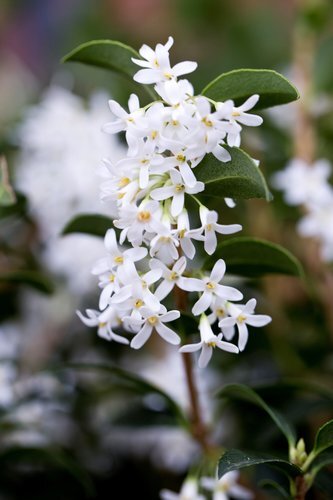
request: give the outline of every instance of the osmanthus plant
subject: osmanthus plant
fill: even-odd
[[[156,334],[169,343],[175,345],[183,344],[179,349],[183,356],[192,409],[188,429],[202,446],[203,458],[211,456],[217,445],[212,442],[201,414],[193,375],[192,352],[200,351],[198,362],[200,368],[205,368],[210,361],[215,348],[236,354],[244,350],[248,339],[248,327],[266,326],[272,320],[269,315],[255,313],[256,299],[247,296],[245,302],[241,291],[225,282],[225,273],[229,271],[242,276],[258,276],[270,272],[299,275],[301,271],[297,260],[280,246],[255,238],[239,237],[223,240],[223,235],[234,234],[242,229],[240,224],[223,224],[212,205],[214,199],[233,207],[234,199],[263,198],[270,201],[270,193],[257,162],[240,148],[244,128],[261,126],[262,120],[256,110],[290,102],[298,98],[297,90],[282,76],[271,70],[237,70],[218,76],[198,94],[185,76],[197,68],[196,62],[186,61],[171,65],[169,53],[174,41],[171,36],[164,45],[160,43],[154,48],[143,45],[139,52],[119,42],[104,40],[83,44],[66,56],[65,61],[76,61],[113,70],[133,79],[147,92],[149,103],[140,104],[137,94],[130,94],[127,109],[114,100],[109,101],[111,117],[103,130],[109,134],[123,133],[128,147],[123,159],[104,158],[101,163],[101,198],[113,207],[109,217],[94,215],[78,217],[67,225],[64,232],[81,231],[104,236],[105,254],[95,265],[92,271],[98,278],[100,290],[99,309],[88,309],[85,314],[77,312],[84,323],[97,328],[100,337],[141,349],[151,336]],[[236,484],[237,473],[231,471],[240,467],[239,461],[230,459],[228,471],[221,464],[228,459],[223,455],[216,478],[188,478],[179,494],[163,491],[162,498],[203,499],[210,493],[215,500],[229,497],[252,498],[252,492]],[[301,445],[296,446],[293,441],[290,459],[285,468],[292,478],[303,473],[298,463]],[[192,343],[188,334],[198,334],[198,341]],[[294,480],[291,491],[298,493],[298,483]]]

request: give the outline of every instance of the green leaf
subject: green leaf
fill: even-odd
[[[138,66],[133,63],[131,59],[132,57],[141,58],[137,51],[131,47],[118,41],[110,40],[97,40],[84,43],[80,45],[63,57],[62,62],[78,62],[111,70],[121,73],[126,76],[132,78],[134,74],[138,71]]]
[[[220,243],[217,247],[214,257],[209,257],[204,264],[204,268],[209,268],[215,263],[217,258],[223,258],[227,263],[227,269],[229,273],[249,277],[259,277],[269,273],[282,274],[298,276],[302,276],[303,272],[302,267],[298,260],[287,250],[283,247],[277,244],[257,238],[247,237],[234,237]]]
[[[92,66],[98,67],[117,72],[128,78],[133,79],[133,75],[139,70],[138,66],[132,62],[131,57],[141,59],[140,55],[136,50],[129,46],[118,41],[112,40],[96,40],[88,42],[82,44],[63,57],[62,62],[77,62]],[[148,94],[155,100],[156,95],[150,86],[143,85]]]
[[[68,473],[82,486],[89,497],[93,495],[94,491],[94,486],[87,472],[76,463],[70,456],[59,449],[49,448],[48,449],[28,447],[21,447],[17,446],[3,450],[0,454],[0,460],[1,468],[8,467],[12,463],[16,468],[19,464],[28,465],[38,464],[38,465],[43,467],[47,466],[54,468],[54,467],[65,470]]]
[[[260,109],[288,103],[298,99],[299,95],[297,89],[282,75],[272,70],[260,69],[240,69],[222,74],[212,81],[203,89],[202,94],[216,101],[225,101],[229,99],[234,100],[236,105],[242,104],[246,99],[255,94],[259,94],[260,98],[255,108]]]
[[[179,421],[181,425],[187,429],[189,425],[188,420],[182,410],[174,400],[166,393],[161,389],[143,378],[134,373],[128,371],[116,366],[103,364],[87,363],[68,363],[65,367],[78,370],[90,370],[108,373],[116,382],[118,386],[142,395],[152,394],[156,394],[162,397],[166,404],[166,405]]]
[[[106,216],[98,214],[83,214],[73,218],[65,227],[62,232],[63,236],[64,235],[77,232],[97,236],[104,237],[107,230],[113,227],[113,220]]]
[[[290,500],[290,494],[279,484],[272,480],[266,479],[261,481],[260,481],[259,485],[261,488],[269,490],[274,496],[279,494],[279,498],[286,498]]]
[[[9,181],[9,177],[8,166],[5,157],[1,155],[0,160],[0,206],[7,207],[15,204],[17,200],[16,201],[16,196],[14,191]]]
[[[229,197],[238,199],[263,198],[269,201],[273,198],[270,193],[265,180],[260,170],[255,164],[248,154],[240,149],[223,146],[228,150],[231,156],[231,161],[224,163],[215,158],[212,154],[207,154],[195,169],[195,173],[197,180],[205,183],[205,189],[202,195],[216,197],[220,198],[225,197]],[[202,194],[196,196],[200,198]]]
[[[333,446],[333,420],[330,420],[321,427],[319,429],[316,436],[315,440],[314,451],[316,455],[320,453],[324,450],[332,446]]]
[[[37,290],[46,294],[52,294],[54,291],[54,286],[51,280],[45,275],[38,271],[22,270],[0,274],[0,283],[12,284],[27,285]]]
[[[27,211],[27,200],[26,198],[23,194],[15,192],[16,199],[16,203],[10,205],[4,206],[0,204],[0,219],[4,219],[8,217],[14,216],[18,216],[19,217],[24,215]]]
[[[313,478],[317,475],[317,474],[322,468],[327,466],[333,464],[333,448],[326,450],[319,454],[312,463],[311,466],[310,473]]]
[[[290,477],[295,477],[302,474],[302,471],[295,465],[285,460],[265,454],[261,455],[251,452],[245,452],[236,449],[232,449],[225,452],[220,459],[218,465],[218,474],[219,478],[228,472],[251,466],[262,464],[266,464],[279,469],[285,473]]]
[[[271,418],[287,439],[289,447],[294,447],[296,442],[296,435],[294,430],[284,417],[279,412],[268,405],[265,402],[257,393],[250,388],[242,384],[230,384],[218,392],[218,396],[225,398],[247,401],[256,405],[264,410]]]

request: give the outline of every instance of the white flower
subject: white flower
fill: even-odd
[[[205,500],[204,496],[198,493],[198,483],[195,478],[189,477],[184,482],[179,493],[178,494],[166,489],[165,489],[160,492],[160,496],[161,500]]]
[[[104,243],[108,253],[107,257],[99,260],[92,269],[93,274],[101,275],[100,278],[100,285],[103,289],[100,297],[99,306],[102,311],[108,305],[109,299],[114,292],[120,289],[119,281],[125,280],[124,275],[135,272],[134,262],[140,261],[146,256],[148,252],[146,248],[140,247],[132,248],[124,250],[120,250],[118,246],[115,232],[112,228],[107,231],[104,239]]]
[[[180,312],[176,310],[166,312],[166,310],[162,305],[161,309],[161,313],[152,310],[146,307],[143,307],[139,310],[143,320],[139,320],[135,318],[124,318],[124,321],[134,328],[139,325],[142,327],[132,340],[130,344],[132,348],[137,349],[141,348],[151,336],[153,329],[167,342],[177,346],[180,342],[180,337],[172,330],[163,324],[179,318],[180,316]]]
[[[164,187],[153,189],[150,194],[151,198],[158,201],[167,199],[172,197],[171,208],[171,215],[176,218],[182,211],[184,207],[185,193],[191,194],[195,194],[204,190],[204,182],[196,182],[193,187],[186,186],[183,182],[182,176],[180,175],[179,171],[175,170],[171,170],[169,174],[171,178],[165,183]]]
[[[226,300],[219,298],[221,297],[216,296],[213,301],[210,307],[212,313],[208,315],[208,319],[210,324],[214,324],[217,320],[219,321],[224,318],[228,317],[228,304],[231,303]],[[233,337],[235,333],[235,326],[229,327],[223,327],[223,336],[226,340],[230,341]]]
[[[222,225],[217,223],[218,215],[216,211],[210,210],[201,204],[200,209],[200,217],[202,225],[201,231],[205,232],[204,233],[204,248],[207,254],[211,255],[215,252],[217,244],[216,232],[220,234],[232,234],[242,229],[242,225],[238,224]],[[194,239],[197,239],[196,232],[190,233]]]
[[[195,255],[195,247],[191,240],[191,238],[202,241],[204,241],[204,237],[201,235],[202,231],[201,228],[194,230],[190,230],[190,226],[188,214],[187,210],[184,209],[179,215],[177,219],[177,230],[174,231],[177,236],[182,250],[187,257],[192,260]]]
[[[201,482],[202,486],[206,489],[213,492],[212,500],[227,500],[231,497],[240,500],[250,500],[254,498],[253,493],[249,490],[237,484],[237,482],[239,475],[238,471],[230,471],[222,476],[219,480],[217,476],[216,478],[202,477]]]
[[[244,305],[240,305],[228,304],[228,313],[232,316],[228,318],[224,318],[219,322],[219,326],[223,332],[225,327],[229,328],[237,325],[239,333],[238,347],[240,351],[243,351],[246,345],[248,338],[248,333],[247,324],[255,327],[259,327],[264,326],[271,322],[272,318],[267,315],[259,315],[253,314],[256,306],[256,299],[251,299]]]
[[[122,131],[126,131],[126,137],[128,140],[128,136],[139,136],[141,135],[141,130],[139,133],[136,131],[140,120],[142,117],[144,112],[140,105],[138,97],[134,94],[131,94],[128,103],[129,113],[122,108],[117,102],[113,100],[109,100],[109,105],[110,109],[113,114],[117,119],[111,122],[106,123],[102,128],[103,131],[110,134],[114,134]],[[129,142],[131,145],[131,137],[129,137]]]
[[[116,309],[112,307],[108,307],[105,311],[102,312],[89,309],[86,310],[87,317],[83,316],[80,311],[76,311],[78,316],[85,325],[92,327],[98,326],[98,335],[103,338],[107,340],[113,340],[120,343],[125,344],[129,344],[129,340],[124,337],[117,334],[113,331],[113,328],[121,326],[122,322],[117,313]]]
[[[134,63],[144,68],[143,70],[139,70],[133,77],[134,80],[140,83],[149,84],[156,83],[169,80],[173,78],[176,78],[181,75],[193,72],[198,67],[196,62],[185,61],[177,64],[171,69],[169,58],[169,50],[173,44],[173,38],[169,36],[167,43],[163,45],[159,43],[155,46],[155,51],[146,45],[142,46],[139,52],[143,60],[134,58],[131,59]]]
[[[226,268],[225,263],[221,258],[215,264],[211,272],[210,276],[202,279],[181,277],[177,285],[184,290],[189,291],[199,291],[203,292],[199,300],[195,304],[192,309],[193,315],[198,315],[204,312],[212,303],[215,296],[228,300],[241,300],[243,296],[241,292],[235,288],[228,286],[218,284],[222,279],[225,273]]]
[[[283,190],[286,203],[293,205],[317,205],[321,206],[333,202],[333,192],[328,182],[328,179],[331,173],[331,164],[326,160],[319,160],[310,165],[303,160],[298,158],[293,158],[287,165],[285,169],[274,174],[272,178],[274,188]]]
[[[139,206],[133,204],[124,206],[120,210],[120,215],[119,219],[114,221],[114,226],[122,230],[120,238],[120,243],[123,243],[126,238],[134,246],[140,246],[143,241],[143,237],[145,232],[162,235],[168,235],[168,229],[161,223],[161,209],[159,203],[156,201],[150,201]]]
[[[217,104],[217,111],[229,121],[229,125],[227,141],[229,146],[234,147],[234,146],[239,147],[241,142],[241,138],[240,133],[242,128],[239,123],[249,126],[258,126],[262,124],[263,120],[260,116],[247,113],[251,108],[253,108],[259,99],[259,95],[255,94],[250,97],[239,107],[235,107],[232,100]]]
[[[205,314],[202,314],[200,320],[199,327],[200,335],[201,339],[199,343],[185,345],[180,348],[179,352],[194,352],[202,349],[199,359],[198,364],[199,368],[205,368],[208,364],[212,356],[213,352],[213,348],[217,347],[228,352],[234,353],[238,353],[238,348],[234,345],[228,342],[222,341],[222,336],[221,332],[217,337],[213,332],[211,326],[207,317]]]
[[[181,277],[186,267],[186,257],[182,257],[177,261],[175,262],[171,269],[167,267],[164,263],[156,259],[152,259],[150,262],[150,267],[153,269],[161,269],[163,274],[162,275],[163,281],[159,285],[155,291],[155,295],[160,301],[164,299],[170,293]]]

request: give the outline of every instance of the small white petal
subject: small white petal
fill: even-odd
[[[208,364],[212,356],[213,350],[213,348],[203,343],[201,354],[200,353],[198,364],[199,368],[205,368]]]
[[[189,344],[182,346],[179,350],[179,352],[189,352],[189,353],[198,351],[199,350],[202,348],[202,342],[198,342],[200,343]]]
[[[167,342],[172,344],[173,345],[179,345],[181,339],[180,339],[179,335],[174,332],[173,330],[161,323],[158,323],[155,327],[156,330],[159,335]]]
[[[211,293],[205,291],[200,298],[195,304],[192,309],[192,312],[195,316],[203,313],[211,305],[213,296]]]
[[[151,325],[146,323],[145,324],[141,330],[136,335],[132,340],[130,346],[135,349],[140,349],[147,341],[151,335],[153,329]]]

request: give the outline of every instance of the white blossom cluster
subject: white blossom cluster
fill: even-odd
[[[109,116],[105,107],[105,100],[109,97],[103,90],[93,94],[87,104],[78,96],[63,87],[54,84],[47,88],[40,101],[27,109],[13,137],[20,149],[16,165],[16,188],[27,196],[31,213],[38,226],[42,260],[51,271],[67,278],[67,284],[77,296],[79,289],[82,295],[95,286],[88,271],[103,250],[103,246],[99,240],[83,234],[73,234],[60,238],[61,232],[68,221],[73,217],[82,213],[102,211],[98,200],[99,184],[95,165],[103,155],[113,154],[116,158],[124,156],[124,149],[118,139],[100,133],[100,128]]]
[[[245,500],[250,500],[255,497],[251,491],[237,483],[239,475],[238,471],[232,471],[223,475],[220,479],[216,476],[215,478],[209,477],[202,477],[200,480],[200,484],[202,488],[212,493],[212,500],[228,500],[230,497]],[[194,477],[188,476],[182,485],[179,494],[165,489],[160,492],[160,498],[163,500],[206,500],[206,496],[199,493],[199,481]]]
[[[124,133],[128,147],[126,156],[118,161],[106,159],[102,161],[101,174],[104,178],[101,188],[102,200],[116,202],[118,214],[113,223],[119,234],[112,227],[105,235],[106,256],[98,261],[92,271],[98,277],[101,290],[98,310],[87,309],[85,316],[78,312],[83,322],[90,326],[98,326],[98,334],[107,339],[130,345],[134,349],[142,348],[154,330],[167,342],[178,346],[181,338],[166,324],[181,317],[178,308],[170,310],[162,303],[175,288],[176,293],[193,292],[199,295],[192,308],[193,316],[199,316],[200,343],[182,346],[181,352],[190,352],[202,349],[199,361],[200,368],[207,366],[215,346],[234,354],[244,349],[248,334],[246,324],[261,326],[270,322],[270,316],[254,314],[255,300],[251,300],[245,305],[235,305],[232,301],[240,301],[244,295],[235,288],[221,284],[226,270],[225,261],[218,259],[210,274],[190,267],[196,253],[195,241],[202,242],[206,254],[213,255],[217,245],[217,234],[232,234],[242,229],[239,224],[223,225],[218,223],[218,213],[206,207],[194,195],[205,190],[204,183],[196,179],[195,168],[207,154],[211,153],[222,162],[228,162],[231,158],[225,146],[240,146],[242,125],[258,126],[263,121],[259,116],[247,113],[258,101],[259,95],[252,95],[242,106],[236,107],[233,101],[214,102],[202,95],[196,96],[190,81],[178,77],[196,70],[197,63],[188,61],[171,66],[169,59],[169,50],[174,40],[170,37],[165,45],[158,44],[154,50],[144,44],[140,50],[141,59],[132,60],[142,68],[134,76],[134,80],[143,84],[154,84],[157,100],[144,107],[140,106],[138,96],[131,94],[126,112],[115,100],[108,101],[114,119],[103,127],[108,134]],[[200,227],[193,228],[190,215],[186,207],[187,200],[191,195],[199,206]],[[115,332],[120,326],[133,335],[131,340]],[[239,331],[238,347],[229,342],[234,336],[236,324]],[[217,336],[211,327],[217,322],[221,330]]]
[[[299,234],[304,237],[311,237],[315,238],[319,241],[320,245],[321,256],[324,261],[333,261],[333,189],[329,181],[332,170],[330,163],[324,159],[318,160],[312,164],[307,163],[301,159],[296,158],[291,160],[284,170],[276,173],[273,178],[273,186],[283,191],[286,203],[290,205],[303,207],[306,213],[300,220],[297,226]]]

